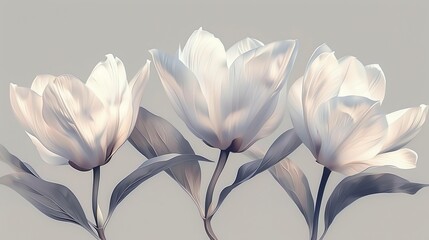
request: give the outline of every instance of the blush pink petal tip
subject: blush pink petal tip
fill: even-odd
[[[155,49],[150,50],[154,64],[167,95],[174,109],[194,134],[210,146],[223,150],[238,152],[244,151],[256,141],[272,133],[278,125],[279,119],[278,97],[280,90],[285,86],[289,74],[295,60],[298,46],[296,40],[282,41],[276,42],[266,45],[256,39],[246,38],[238,42],[226,51],[221,41],[212,34],[202,29],[198,29],[192,33],[182,50],[180,47],[176,56],[169,55]]]
[[[107,163],[118,148],[125,142],[134,126],[145,83],[149,76],[149,60],[130,85],[127,80],[124,66],[121,60],[108,53],[105,60],[97,64],[85,84],[78,79],[70,75],[62,75],[57,77],[50,75],[38,75],[34,80],[31,88],[21,88],[11,82],[10,87],[10,96],[12,109],[18,119],[25,128],[30,138],[35,145],[41,156],[48,163],[57,165],[69,163],[73,167],[82,171],[87,171]]]

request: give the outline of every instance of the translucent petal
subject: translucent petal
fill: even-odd
[[[27,134],[33,143],[36,147],[42,159],[49,164],[56,165],[64,165],[68,164],[68,160],[63,157],[59,155],[54,153],[46,148],[36,137],[28,133]]]
[[[371,167],[384,166],[390,166],[402,169],[410,169],[415,168],[418,156],[414,151],[410,149],[405,148],[401,149],[391,152],[383,153],[378,155],[371,159],[362,161],[357,161],[346,164],[332,170],[342,173],[346,175],[353,175],[361,172]]]
[[[107,106],[111,105],[115,106],[119,105],[122,101],[123,96],[126,92],[128,85],[126,74],[124,66],[122,62],[119,58],[115,58],[112,54],[107,54],[105,62],[100,62],[95,66],[86,83],[86,86],[93,91],[98,98]]]
[[[217,147],[220,146],[220,142],[215,132],[214,132],[212,123],[209,117],[207,102],[201,90],[199,83],[191,71],[177,58],[168,55],[158,50],[151,50],[150,52],[153,57],[153,61],[168,97],[174,108],[177,113],[187,125],[190,130],[198,137],[206,141],[209,145]]]
[[[211,120],[214,131],[218,132],[222,125],[221,107],[220,104],[222,98],[223,90],[224,89],[229,87],[228,74],[228,70],[226,60],[226,53],[222,42],[212,34],[201,29],[192,32],[194,33],[189,38],[183,50],[184,51],[179,51],[179,59],[194,75],[200,86],[201,91],[207,103],[208,116]]]
[[[351,96],[346,97],[337,97],[322,105],[318,113],[318,118],[314,120],[314,124],[321,137],[321,142],[320,151],[317,159],[319,163],[330,168],[336,168],[357,160],[364,160],[373,158],[380,152],[383,142],[383,140],[387,133],[387,122],[384,114],[381,114],[379,103],[363,97]]]
[[[49,151],[66,159],[81,158],[79,154],[85,154],[84,150],[80,147],[80,142],[68,136],[57,131],[55,127],[46,123],[42,115],[42,108],[43,106],[42,97],[35,92],[27,88],[24,88],[11,84],[10,92],[10,96],[12,108],[17,118],[22,124],[29,135],[33,136]],[[36,146],[40,152],[41,146],[38,146],[38,142],[35,142]],[[42,152],[42,158],[44,153]]]
[[[288,103],[288,108],[289,112],[295,131],[302,141],[313,154],[315,156],[317,155],[316,150],[313,145],[311,138],[308,132],[307,125],[304,121],[302,101],[302,94],[303,76],[293,83],[289,91],[287,105]]]
[[[106,159],[106,150],[104,144],[99,144],[106,130],[106,124],[108,120],[108,115],[103,104],[94,93],[79,80],[71,76],[64,75],[57,77],[53,83],[47,86],[43,94],[43,107],[42,111],[43,117],[47,124],[58,130],[63,135],[79,143],[84,152],[80,153],[74,153],[76,157],[68,159],[79,166],[86,165],[96,166],[103,164]],[[76,154],[83,154],[83,156],[76,156]]]
[[[330,99],[338,95],[343,80],[341,69],[336,58],[335,57],[333,52],[326,52],[330,50],[325,44],[316,49],[308,65],[303,80],[302,102],[304,122],[307,126],[308,135],[311,137],[311,146],[306,145],[311,149],[317,149],[320,144],[320,138],[315,126],[312,122],[316,119],[318,109],[320,105],[326,102]],[[321,53],[320,54],[316,56],[317,53]]]
[[[224,118],[222,135],[225,141],[231,142],[240,135],[243,147],[246,147],[250,141],[255,141],[261,137],[256,135],[260,132],[261,136],[267,134],[268,129],[275,129],[273,128],[267,128],[261,133],[261,129],[274,113],[278,102],[278,93],[284,85],[290,69],[293,64],[296,53],[296,45],[295,41],[283,41],[269,44],[263,47],[249,51],[237,58],[232,65],[230,71],[230,87],[222,91],[222,109]]]
[[[35,92],[39,95],[42,96],[43,92],[48,84],[51,82],[53,82],[56,77],[52,75],[38,75],[33,81],[31,86],[31,90]]]
[[[428,111],[428,106],[423,104],[418,107],[404,109],[391,113],[386,116],[389,125],[388,128],[388,133],[384,143],[383,150],[385,152],[389,151],[396,150],[402,147],[412,140],[420,131],[426,119]]]
[[[340,59],[340,65],[344,72],[344,81],[341,87],[340,91],[339,96],[362,96],[366,97],[375,101],[382,101],[384,98],[386,81],[385,80],[384,74],[379,66],[375,64],[371,65],[364,66],[361,62],[354,57],[347,57]]]
[[[246,38],[236,43],[226,51],[227,63],[228,67],[230,67],[235,59],[236,59],[241,55],[248,51],[264,46],[264,44],[258,40],[256,39],[250,38]]]

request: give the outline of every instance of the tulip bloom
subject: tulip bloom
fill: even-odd
[[[371,65],[363,66],[355,57],[347,57],[337,60],[333,53],[326,45],[322,45],[315,51],[308,64],[305,74],[293,84],[289,92],[289,105],[290,113],[295,130],[303,142],[310,150],[319,163],[332,170],[348,175],[352,175],[363,171],[369,167],[389,165],[404,169],[414,168],[417,160],[417,155],[414,151],[403,146],[413,139],[425,121],[428,109],[426,105],[401,110],[386,115],[381,111],[380,106],[385,94],[385,77],[379,65]]]
[[[21,123],[43,159],[48,163],[57,165],[68,164],[79,170],[84,171],[106,164],[119,147],[125,142],[134,128],[143,92],[144,85],[149,76],[149,62],[144,66],[128,85],[125,69],[121,60],[107,54],[107,60],[96,65],[85,85],[72,75],[62,75],[57,77],[50,75],[40,75],[35,78],[30,89],[10,84],[10,99],[13,110],[17,118]]]
[[[207,31],[199,29],[190,36],[183,50],[179,49],[178,53],[174,56],[167,55],[159,50],[150,50],[157,70],[168,97],[175,110],[192,132],[210,146],[223,150],[234,152],[242,152],[252,145],[256,141],[270,134],[277,128],[283,115],[283,106],[277,104],[279,99],[279,93],[285,84],[294,62],[297,52],[297,43],[293,40],[275,42],[264,46],[260,41],[248,38],[238,42],[226,51],[220,40]]]

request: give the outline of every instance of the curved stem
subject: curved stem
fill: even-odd
[[[206,194],[205,205],[205,216],[207,217],[211,205],[216,184],[226,164],[227,159],[229,154],[229,151],[223,150],[221,150],[218,162],[212,177],[209,184]]]
[[[314,216],[313,221],[313,226],[311,240],[315,240],[317,239],[318,229],[319,215],[320,211],[321,203],[326,185],[327,182],[331,172],[332,171],[325,167],[324,168],[323,173],[320,182],[317,197],[315,208]]]
[[[204,227],[207,234],[210,239],[211,240],[217,240],[217,238],[212,228],[211,223],[211,217],[207,218],[205,218],[203,219],[204,223]]]
[[[211,240],[217,240],[217,238],[214,233],[211,226],[211,220],[213,216],[209,213],[210,211],[213,198],[213,194],[215,189],[216,184],[225,166],[230,152],[227,150],[221,150],[217,164],[217,165],[214,172],[207,189],[205,201],[205,214],[204,223],[205,229],[207,234]]]
[[[92,201],[92,209],[96,224],[95,228],[101,240],[106,240],[104,230],[102,217],[98,211],[99,207],[98,206],[98,196],[100,177],[100,167],[98,166],[93,169],[93,180]]]

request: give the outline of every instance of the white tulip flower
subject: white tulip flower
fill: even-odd
[[[106,164],[117,150],[127,139],[133,130],[137,117],[145,83],[149,75],[149,60],[137,74],[130,83],[128,83],[124,66],[121,60],[109,54],[107,60],[96,65],[89,78],[85,84],[74,76],[68,75],[62,75],[57,77],[50,75],[40,75],[35,78],[30,89],[10,84],[10,99],[13,110],[17,118],[21,123],[43,159],[48,163],[57,165],[68,164],[79,170],[84,171]]]
[[[393,166],[403,169],[408,169],[416,167],[417,155],[414,151],[403,146],[413,139],[420,130],[426,118],[428,110],[426,105],[405,109],[385,115],[380,107],[384,97],[386,81],[384,74],[379,66],[374,64],[365,66],[354,57],[347,57],[337,60],[333,53],[326,45],[322,45],[315,51],[308,64],[304,75],[295,82],[289,92],[288,100],[291,118],[295,129],[298,135],[316,158],[317,162],[330,169],[348,175],[352,175],[363,171],[372,166]]]
[[[212,147],[231,152],[241,152],[247,149],[256,141],[270,134],[277,128],[283,115],[284,105],[278,104],[279,98],[279,93],[286,84],[287,78],[292,68],[297,52],[297,42],[293,40],[276,42],[266,45],[257,40],[248,38],[238,42],[226,51],[221,41],[209,32],[199,29],[190,36],[184,48],[179,50],[175,56],[168,55],[158,50],[151,50],[155,66],[158,72],[169,99],[177,113],[196,136]]]

